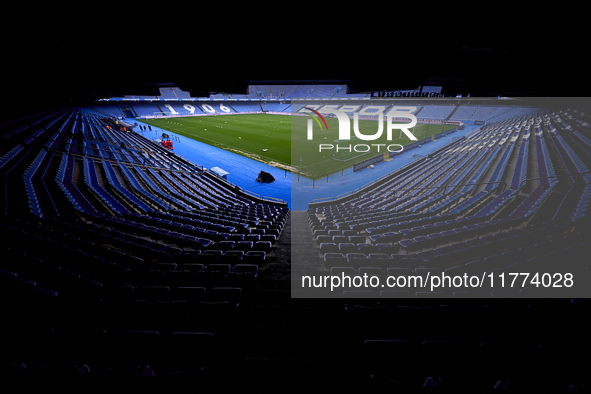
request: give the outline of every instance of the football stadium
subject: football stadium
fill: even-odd
[[[23,71],[21,80],[8,82],[0,114],[0,202],[2,309],[0,368],[3,384],[25,392],[57,387],[78,392],[114,390],[200,392],[323,390],[331,392],[583,392],[590,388],[585,360],[591,346],[586,330],[591,284],[589,279],[591,171],[591,105],[562,82],[541,80],[542,71],[532,67],[531,75],[515,75],[514,68],[534,65],[533,49],[516,65],[500,50],[471,45],[456,50],[474,68],[466,72],[442,60],[435,75],[426,61],[414,60],[414,71],[397,78],[383,76],[384,64],[369,78],[353,65],[346,76],[329,62],[319,71],[298,69],[287,77],[276,63],[240,60],[241,68],[218,59],[221,70],[201,79],[191,71],[159,73],[157,64],[130,67],[124,77],[109,65],[34,77]],[[477,72],[506,62],[512,66],[496,76]]]

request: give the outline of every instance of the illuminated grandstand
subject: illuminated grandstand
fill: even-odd
[[[587,227],[585,211],[589,196],[590,158],[580,127],[588,123],[586,117],[579,112],[555,111],[539,108],[537,112],[493,122],[425,157],[418,159],[379,181],[343,197],[310,204],[308,218],[321,258],[316,267],[319,271],[341,271],[344,266],[360,275],[367,271],[379,275],[441,275],[448,272],[490,273],[515,272],[531,272],[532,268],[547,270],[556,269],[579,272],[578,278],[586,278],[582,253],[588,246],[582,235]],[[413,294],[400,290],[400,296],[425,297],[435,296],[452,297],[457,293],[449,289],[429,293],[420,289]],[[547,246],[555,242],[568,247],[571,258],[559,267],[555,261],[557,249]],[[364,288],[360,295],[372,297],[392,296],[396,293],[383,292],[383,286],[376,289]],[[526,286],[520,291],[531,296],[548,294],[539,286]],[[302,259],[295,253],[291,264],[305,265],[307,274],[311,271],[310,256]],[[495,297],[495,291],[489,290],[472,290],[475,297]],[[504,289],[501,294],[518,296],[520,292]],[[304,290],[295,283],[294,290]]]
[[[559,329],[550,339],[534,330],[540,321],[558,316],[579,321],[585,316],[588,296],[589,200],[591,193],[591,120],[583,103],[539,100],[459,99],[453,97],[401,96],[383,106],[412,106],[417,120],[433,129],[402,155],[380,156],[372,170],[355,160],[320,183],[278,167],[278,182],[258,186],[246,167],[267,170],[258,162],[216,149],[215,144],[191,145],[180,129],[183,119],[201,120],[223,127],[231,116],[242,121],[272,114],[288,120],[298,98],[309,100],[332,99],[340,108],[355,100],[381,100],[368,93],[348,95],[346,84],[278,85],[253,85],[247,94],[213,93],[208,97],[194,97],[174,87],[161,88],[158,96],[133,95],[2,119],[0,152],[3,304],[7,321],[2,330],[7,345],[2,357],[2,374],[7,380],[35,388],[49,380],[87,387],[93,385],[106,389],[118,383],[130,387],[194,388],[230,390],[252,385],[264,373],[265,389],[288,382],[302,388],[315,382],[338,382],[338,389],[428,391],[429,387],[482,390],[501,384],[538,389],[583,385],[582,370],[564,367],[560,375],[545,375],[543,367],[552,358],[581,356],[589,346],[584,332],[573,333],[565,347]],[[446,289],[349,287],[327,293],[328,288],[303,289],[303,277],[386,277],[482,276],[486,278],[533,272],[559,274],[523,286]],[[529,375],[513,365],[498,369],[497,363],[518,356],[541,367]],[[173,151],[154,140],[163,131],[178,135]],[[270,141],[257,119],[252,145]],[[226,180],[211,169],[216,165],[227,166],[239,163]],[[437,129],[447,123],[453,127],[443,131]],[[502,329],[510,318],[512,330]]]

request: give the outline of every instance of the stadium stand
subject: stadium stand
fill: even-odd
[[[424,119],[446,119],[456,107],[452,105],[447,106],[427,106],[423,107],[419,114],[417,116]]]
[[[123,131],[111,121],[117,107],[99,106],[45,112],[1,124],[0,168],[2,249],[0,276],[5,323],[1,329],[5,346],[0,358],[2,381],[33,390],[55,382],[76,387],[152,389],[238,390],[248,387],[309,389],[317,381],[335,390],[480,392],[506,388],[518,392],[551,392],[583,389],[587,386],[585,365],[571,362],[585,357],[590,344],[582,322],[587,321],[588,299],[567,297],[540,302],[516,296],[532,294],[535,289],[435,293],[415,290],[343,290],[341,299],[309,302],[291,299],[289,278],[297,281],[299,272],[276,269],[290,264],[292,240],[310,241],[306,253],[327,275],[430,275],[436,273],[531,270],[560,264],[580,276],[586,274],[589,231],[591,119],[581,111],[492,106],[481,106],[454,112],[454,117],[487,120],[487,125],[404,167],[377,184],[338,200],[311,204],[307,212],[290,212],[285,203],[263,200],[242,191],[136,133]],[[287,104],[231,103],[227,105],[233,112],[288,111]],[[419,114],[439,119],[449,116],[455,107],[424,106]],[[340,92],[302,86],[275,91],[288,95]],[[158,103],[133,103],[138,116],[162,111]],[[172,107],[179,112],[187,109],[177,103]],[[447,295],[445,302],[428,297]],[[570,323],[562,330],[558,322]]]
[[[359,268],[376,264],[371,254],[362,253],[368,245],[374,245],[371,251],[381,252],[387,248],[387,255],[379,257],[381,268],[395,267],[399,257],[411,258],[434,269],[442,269],[450,264],[471,263],[479,256],[484,259],[491,248],[503,247],[516,258],[504,260],[498,268],[503,269],[517,263],[526,256],[516,252],[537,245],[532,233],[555,239],[566,235],[578,238],[581,230],[588,227],[579,208],[587,198],[589,151],[575,142],[573,126],[560,123],[557,112],[522,115],[487,124],[477,132],[430,156],[429,160],[418,160],[389,178],[338,203],[312,203],[308,215],[312,231],[316,236],[320,257],[327,270],[334,266],[336,254],[339,266]],[[572,198],[578,201],[574,214],[565,216],[563,221],[553,221],[556,208]],[[534,139],[530,139],[525,129],[517,126],[534,123],[542,126]],[[488,246],[476,247],[473,242],[485,239]],[[542,117],[551,120],[555,128],[542,124]],[[556,173],[557,164],[564,170]],[[580,121],[571,123],[578,126],[584,124]],[[571,195],[573,188],[580,191]],[[565,139],[570,138],[573,147]],[[529,110],[519,109],[520,113]]]

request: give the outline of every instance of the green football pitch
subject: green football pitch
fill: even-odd
[[[346,149],[334,154],[334,150],[324,149],[320,151],[319,144],[337,145],[333,141],[338,138],[338,128],[337,119],[325,117],[329,132],[325,128],[321,129],[314,122],[314,141],[307,140],[306,123],[310,117],[263,114],[246,114],[244,115],[229,115],[142,119],[143,122],[168,131],[172,134],[180,135],[238,154],[260,161],[275,167],[285,169],[309,178],[319,178],[351,167],[358,162],[387,152],[385,146],[392,144],[406,145],[412,141],[407,137],[395,130],[391,141],[386,140],[385,124],[382,138],[374,141],[350,141],[354,144],[367,144],[371,149],[366,153],[361,152],[349,154]],[[455,127],[448,125],[432,125],[420,124],[410,131],[420,140]],[[377,129],[377,121],[359,120],[359,130],[365,134],[374,134]],[[339,147],[348,147],[349,143],[340,142]]]

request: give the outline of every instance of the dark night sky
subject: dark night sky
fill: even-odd
[[[365,13],[349,12],[350,18],[341,18],[332,10],[299,9],[284,13],[285,18],[239,12],[223,13],[219,7],[196,9],[194,13],[178,13],[157,19],[153,11],[119,13],[119,9],[105,6],[82,10],[74,17],[52,4],[33,11],[27,10],[27,18],[11,19],[3,25],[3,71],[0,81],[6,106],[18,106],[26,102],[64,103],[124,94],[152,94],[157,83],[172,83],[197,96],[213,91],[242,92],[248,84],[282,80],[301,81],[345,81],[353,90],[392,89],[412,89],[424,84],[443,85],[445,94],[563,96],[587,96],[588,74],[580,45],[584,38],[576,34],[576,12],[502,7],[494,14],[462,9],[460,14],[442,5],[428,13],[381,12],[373,8]],[[357,24],[355,17],[366,22]]]

